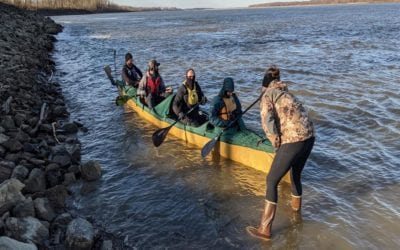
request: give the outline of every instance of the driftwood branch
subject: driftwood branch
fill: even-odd
[[[56,135],[56,131],[55,124],[56,124],[58,123],[54,122],[50,125],[52,125],[53,135],[54,138],[59,145],[60,143],[60,142],[57,137]]]
[[[41,109],[40,113],[39,120],[36,125],[34,129],[31,129],[33,130],[29,133],[32,135],[36,134],[38,130],[40,125],[41,125],[43,121],[46,117],[47,116],[46,112],[47,107],[47,103],[43,103]]]

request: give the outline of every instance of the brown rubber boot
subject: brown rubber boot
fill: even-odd
[[[246,227],[247,232],[252,236],[267,241],[271,239],[271,229],[276,210],[276,203],[274,203],[266,201],[264,211],[262,215],[260,226],[257,228],[250,226]]]
[[[296,212],[300,211],[301,209],[301,196],[296,196],[292,195],[291,204],[292,210]]]

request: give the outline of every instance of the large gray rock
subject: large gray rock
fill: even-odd
[[[19,129],[19,130],[15,138],[17,140],[22,143],[29,142],[31,138],[30,137],[28,134],[23,131],[24,130]]]
[[[63,167],[65,167],[71,165],[71,157],[68,151],[64,145],[56,145],[58,146],[51,147],[52,157],[52,162],[56,163]]]
[[[29,175],[28,179],[25,181],[26,187],[25,185],[24,191],[28,193],[33,193],[38,192],[45,191],[46,187],[45,173],[41,170],[37,168],[34,168]]]
[[[13,169],[12,175],[11,173],[11,178],[14,178],[20,180],[22,182],[26,179],[29,173],[29,171],[25,166],[19,165]]]
[[[91,249],[92,246],[94,241],[94,230],[92,225],[86,220],[81,218],[77,218],[70,222],[67,229],[66,236],[66,245],[67,249],[80,250],[87,250]]]
[[[30,196],[29,198],[27,198],[23,201],[19,201],[14,207],[12,210],[12,213],[13,217],[24,218],[22,217],[27,217],[32,216],[30,217],[35,217],[35,211],[32,199]]]
[[[37,250],[37,249],[36,245],[32,244],[24,243],[13,239],[5,236],[1,236],[0,239],[0,249],[5,250]]]
[[[101,168],[100,164],[96,161],[89,161],[82,165],[81,164],[80,171],[81,173],[83,178],[89,181],[93,181],[99,179],[101,176]]]
[[[2,214],[6,212],[10,209],[17,203],[26,199],[25,198],[22,194],[21,191],[24,187],[25,185],[18,180],[16,179],[8,179],[10,180],[6,180],[0,184],[0,214]]]
[[[76,124],[74,123],[68,123],[64,124],[61,128],[62,132],[66,134],[76,133],[78,132],[78,128]]]
[[[12,238],[26,242],[32,242],[40,245],[44,245],[44,241],[48,239],[49,235],[48,229],[37,219],[32,217],[18,218],[11,217],[6,220],[6,234]]]
[[[37,218],[47,221],[52,221],[56,215],[52,206],[47,198],[38,198],[34,200],[34,205],[36,213]]]

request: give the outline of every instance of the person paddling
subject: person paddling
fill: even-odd
[[[193,68],[189,68],[186,72],[186,79],[180,87],[177,92],[173,102],[173,110],[174,112],[182,123],[197,127],[207,121],[207,117],[199,113],[199,104],[203,105],[207,102],[207,98],[204,95],[202,91],[200,86],[196,80],[195,72]],[[189,113],[187,112],[194,107],[194,109]]]
[[[315,139],[315,133],[313,124],[310,120],[308,114],[302,105],[293,94],[288,91],[287,83],[280,81],[280,70],[275,66],[271,66],[266,72],[262,84],[262,91],[265,91],[262,97],[260,104],[261,123],[266,135],[276,150],[276,154],[272,163],[270,171],[267,176],[266,200],[259,228],[247,227],[246,229],[249,234],[255,237],[265,240],[270,240],[272,223],[274,219],[278,200],[277,189],[279,182],[287,172],[291,170],[290,176],[291,180],[291,189],[292,195],[291,206],[293,211],[299,212],[301,208],[302,193],[301,174],[307,160],[312,150]]]
[[[220,127],[227,127],[230,123],[230,122],[235,120],[242,112],[241,104],[237,96],[234,92],[234,80],[229,77],[224,79],[222,88],[219,93],[212,101],[210,108],[211,117],[210,118],[210,122],[214,125]],[[240,118],[234,126],[239,126],[240,129],[244,129],[245,127],[243,120]]]
[[[156,61],[157,60],[151,59],[148,64],[148,69],[144,77],[140,81],[137,94],[139,95],[148,107],[152,109],[166,97],[171,91],[171,89],[167,89],[164,84],[164,82],[160,74],[159,75],[159,70],[158,66],[161,64]]]
[[[128,52],[125,56],[125,63],[122,69],[121,75],[126,85],[132,86],[136,88],[138,87],[140,81],[143,76],[143,75],[141,71],[133,62],[133,58],[132,54]]]

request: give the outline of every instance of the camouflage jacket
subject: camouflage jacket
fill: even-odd
[[[280,139],[280,144],[291,143],[302,141],[314,136],[314,127],[308,116],[307,112],[300,102],[296,98],[295,96],[288,91],[287,84],[284,82],[275,80],[269,84],[269,88],[266,88],[261,100],[260,106],[261,122],[266,135],[275,147],[280,147],[274,143],[276,138]]]

